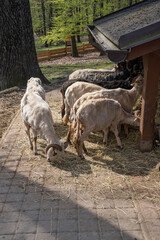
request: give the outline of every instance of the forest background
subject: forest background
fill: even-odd
[[[43,45],[46,47],[49,47],[55,45],[60,45],[64,43],[68,37],[69,39],[70,37],[73,47],[75,42],[80,42],[82,37],[88,35],[87,30],[87,25],[92,25],[94,19],[96,19],[105,15],[116,11],[142,1],[143,0],[30,0],[31,13],[32,17],[33,30],[35,35],[36,43],[37,48]]]

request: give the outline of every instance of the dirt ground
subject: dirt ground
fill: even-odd
[[[7,128],[10,124],[17,111],[20,107],[20,101],[24,93],[24,91],[14,91],[14,92],[6,94],[1,94],[1,91],[0,94],[0,139],[1,139],[4,132],[5,132]],[[83,55],[81,55],[77,58],[73,58],[72,56],[68,56],[61,58],[54,59],[49,61],[45,61],[40,63],[40,66],[58,64],[71,64],[98,61],[96,62],[103,61],[104,61],[105,56],[100,56],[99,52],[92,52],[94,53],[90,53]],[[49,87],[47,87],[47,90],[49,90]]]
[[[100,56],[100,53],[98,52],[90,52],[92,53],[84,54],[79,54],[79,57],[74,58],[71,56],[66,56],[62,58],[63,57],[59,58],[52,59],[48,61],[46,61],[40,62],[40,66],[49,65],[66,64],[74,64],[78,63],[93,62],[98,62],[106,60],[106,56]]]
[[[114,186],[114,190],[117,195],[117,198],[123,194],[127,195],[128,183],[134,190],[137,199],[149,199],[154,202],[160,204],[160,180],[159,163],[160,149],[157,145],[151,153],[141,153],[138,148],[139,138],[139,130],[130,129],[129,136],[126,138],[122,132],[121,138],[124,150],[118,150],[115,138],[111,133],[109,136],[109,147],[103,146],[101,133],[94,133],[90,135],[86,145],[89,153],[86,157],[86,161],[80,160],[77,156],[75,149],[69,145],[70,150],[65,157],[67,157],[70,161],[70,165],[66,164],[65,158],[61,158],[58,162],[52,163],[56,166],[63,169],[66,178],[67,170],[68,168],[72,169],[71,174],[75,176],[75,181],[79,181],[87,187],[87,185],[94,186],[94,181],[97,177],[100,180],[97,186],[99,195],[103,194],[110,188],[111,180],[112,178],[112,186]],[[20,101],[25,91],[17,91],[6,94],[0,94],[0,139],[11,122],[16,113],[20,107]],[[57,133],[65,139],[67,131],[67,127],[62,127],[61,115],[60,114],[61,97],[59,92],[57,90],[57,94],[53,99],[51,95],[49,98],[49,104],[51,108],[55,122],[55,129]],[[79,61],[88,61],[87,56],[79,58]],[[65,61],[67,64],[70,58],[65,57]],[[109,180],[104,182],[104,177]],[[60,60],[63,65],[64,61]],[[84,178],[80,178],[81,174]],[[98,198],[97,192],[95,193]],[[126,183],[126,189],[124,188]]]
[[[0,139],[1,139],[3,134],[6,130],[10,124],[17,111],[20,107],[20,101],[24,93],[23,91],[14,91],[14,92],[6,94],[1,94],[0,97]]]

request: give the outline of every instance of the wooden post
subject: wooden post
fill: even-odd
[[[140,150],[143,151],[151,151],[153,147],[154,133],[155,117],[157,105],[158,89],[158,84],[160,73],[160,56],[154,52],[153,52],[143,56],[144,72],[144,84],[142,98],[141,122],[140,123]]]
[[[50,60],[51,58],[51,53],[49,49],[47,52],[47,59]]]
[[[83,53],[85,53],[85,44],[81,45],[83,46]]]
[[[65,54],[67,57],[67,45],[65,43]]]

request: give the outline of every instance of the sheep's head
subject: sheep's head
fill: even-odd
[[[131,85],[135,87],[140,94],[142,93],[143,87],[143,78],[142,74],[140,74],[132,80],[132,84]]]
[[[32,77],[28,80],[27,84],[27,88],[26,92],[29,93],[29,92],[33,92],[37,94],[42,97],[42,99],[46,100],[45,99],[45,91],[42,86],[42,82],[41,82],[40,78],[36,78]]]
[[[68,143],[66,142],[61,144],[63,145],[61,146],[57,144],[50,144],[46,147],[47,161],[49,161],[49,162],[55,159],[59,154],[59,153],[64,151],[64,149],[66,149],[68,145]]]
[[[36,78],[32,77],[27,81],[27,87],[32,86],[37,87],[38,85],[42,85],[41,79],[40,78]]]

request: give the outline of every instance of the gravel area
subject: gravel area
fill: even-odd
[[[40,66],[48,65],[69,64],[74,64],[88,62],[95,62],[93,63],[97,62],[97,63],[101,61],[105,61],[106,60],[107,62],[107,58],[105,54],[105,56],[100,56],[100,53],[98,52],[91,52],[93,53],[81,54],[80,53],[79,57],[66,56],[62,58],[61,57],[59,58],[54,59],[47,61],[48,60],[39,63]]]

